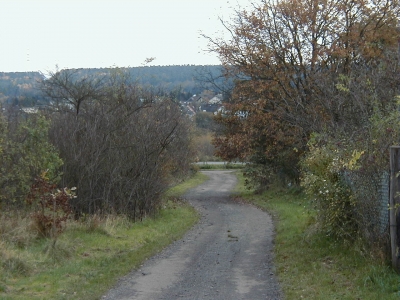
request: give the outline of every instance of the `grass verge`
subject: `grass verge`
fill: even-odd
[[[244,188],[243,176],[238,172],[239,183],[237,189],[238,196],[268,211],[274,218],[276,227],[275,248],[275,263],[278,277],[286,299],[361,299],[365,300],[374,299],[400,299],[400,277],[387,265],[374,260],[370,254],[356,245],[349,246],[341,244],[319,233],[315,228],[315,212],[309,205],[309,200],[299,190],[285,190],[277,188],[272,189],[260,195],[255,195]]]
[[[64,233],[56,241],[45,239],[34,239],[27,234],[29,225],[25,218],[18,220],[1,215],[0,238],[0,299],[98,299],[110,288],[115,284],[117,279],[140,266],[142,262],[182,236],[198,219],[198,215],[191,206],[175,200],[170,200],[155,218],[149,218],[140,223],[133,224],[122,217],[112,216],[103,217],[93,216],[79,222],[71,222]],[[206,179],[205,175],[198,173],[195,177],[171,189],[168,196],[175,199],[181,195],[188,189],[199,184]],[[10,226],[3,225],[11,222]]]

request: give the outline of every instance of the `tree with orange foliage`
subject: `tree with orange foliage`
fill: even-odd
[[[284,173],[293,179],[297,178],[297,159],[304,149],[311,133],[326,131],[331,133],[342,132],[362,134],[362,130],[374,110],[387,111],[395,108],[394,96],[399,85],[397,45],[399,36],[397,25],[399,6],[397,0],[282,0],[268,1],[264,0],[259,3],[253,3],[251,11],[238,10],[231,22],[221,22],[230,35],[229,39],[205,37],[209,40],[209,50],[218,54],[227,74],[236,79],[231,98],[225,112],[216,118],[224,129],[214,138],[218,154],[225,159],[237,158],[270,167],[276,172]]]

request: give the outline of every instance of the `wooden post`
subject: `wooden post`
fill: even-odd
[[[400,146],[390,146],[390,189],[389,210],[389,214],[390,234],[391,244],[392,266],[396,271],[400,272],[400,228],[399,229],[400,221],[399,217],[400,205],[400,164]]]

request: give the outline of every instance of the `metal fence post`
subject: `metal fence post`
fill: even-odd
[[[390,187],[389,216],[390,232],[391,246],[392,266],[396,271],[400,271],[400,247],[399,243],[400,239],[400,227],[399,229],[400,221],[400,216],[399,211],[400,207],[400,197],[399,193],[400,185],[400,146],[390,146]]]

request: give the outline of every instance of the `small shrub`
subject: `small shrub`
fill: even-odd
[[[245,186],[249,189],[254,189],[256,193],[261,193],[267,189],[274,180],[274,172],[272,168],[268,165],[254,164],[246,164],[243,170],[243,174],[245,177]]]
[[[27,203],[35,208],[32,214],[32,218],[34,225],[38,232],[40,234],[45,237],[55,237],[63,231],[65,222],[71,214],[70,199],[74,197],[73,191],[67,188],[61,189],[57,189],[56,185],[49,182],[48,178],[46,178],[46,173],[44,173],[39,177],[37,178],[31,188],[27,198]]]

